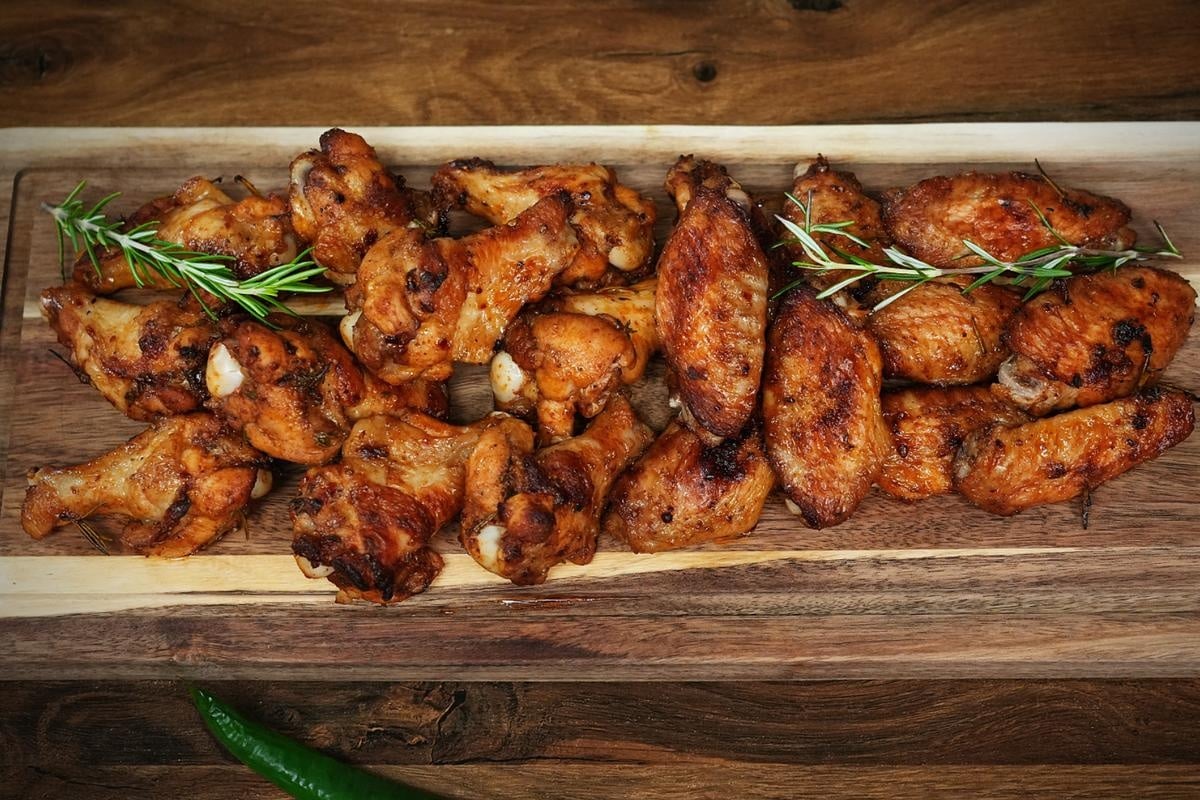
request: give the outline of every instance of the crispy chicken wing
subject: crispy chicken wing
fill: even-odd
[[[603,530],[629,545],[634,552],[657,552],[745,534],[756,525],[767,497],[776,481],[764,454],[759,423],[753,419],[739,435],[709,446],[698,435],[676,421],[671,422],[645,453],[614,485],[603,520]]]
[[[320,136],[320,150],[311,150],[292,160],[290,198],[292,218],[296,231],[313,246],[313,255],[334,281],[344,284],[353,282],[354,274],[367,251],[389,231],[410,227],[435,233],[444,227],[443,213],[434,205],[430,194],[405,187],[403,178],[392,174],[380,161],[374,149],[360,135],[334,128]]]
[[[1018,425],[1031,420],[1030,416],[994,396],[987,385],[964,387],[914,387],[885,392],[882,397],[883,417],[891,433],[893,448],[884,463],[876,484],[891,496],[910,501],[954,492],[952,463],[965,437],[977,429],[994,424]]]
[[[685,413],[685,424],[693,422],[715,437],[734,436],[743,428],[754,410],[762,371],[769,267],[749,223],[743,190],[716,165],[682,156],[667,176],[667,188],[683,211],[659,258],[655,307],[656,325]]]
[[[596,548],[601,512],[612,482],[637,458],[654,437],[652,431],[640,421],[629,402],[621,395],[614,396],[583,434],[535,452],[532,431],[527,427],[494,428],[484,433],[467,466],[466,494],[460,538],[467,551],[485,568],[520,585],[542,584],[552,566],[568,560],[580,565],[591,561]]]
[[[1060,190],[1043,177],[1017,172],[994,174],[970,172],[956,175],[932,177],[907,188],[886,193],[883,205],[883,224],[894,241],[903,251],[937,267],[968,267],[984,263],[964,246],[963,239],[977,244],[1002,261],[1012,261],[1032,251],[1059,244],[1055,233],[1076,245],[1106,249],[1123,249],[1133,244],[1136,235],[1128,225],[1131,211],[1117,200],[1080,190]],[[1049,230],[1039,217],[1039,208],[1054,230]]]
[[[768,334],[767,364],[763,384],[763,414],[767,454],[787,496],[788,508],[815,529],[844,522],[858,506],[879,474],[890,443],[880,408],[881,370],[879,350],[871,335],[854,324],[835,304],[817,298],[809,287],[801,287],[790,292],[780,304]]]
[[[1070,277],[1021,307],[1007,324],[1004,336],[1014,355],[1001,366],[994,390],[997,395],[1040,416],[1054,410],[1106,402],[1156,382],[1184,342],[1194,320],[1196,293],[1186,279],[1173,272],[1146,266],[1126,265],[1114,271]]]
[[[966,277],[954,277],[923,284],[867,318],[867,325],[879,343],[883,358],[885,377],[942,385],[969,384],[985,380],[994,375],[1009,352],[1003,341],[1004,326],[1021,303],[1021,295],[1012,289],[994,284],[983,285],[966,294],[961,290],[972,282]],[[868,294],[867,303],[871,306],[908,285],[895,281],[883,281]]]
[[[573,433],[576,412],[588,418],[596,416],[616,390],[641,378],[651,355],[660,347],[654,322],[655,278],[627,287],[615,287],[551,298],[523,313],[506,331],[503,349],[491,360],[490,379],[498,409],[528,417],[536,412],[539,442],[545,444],[565,439]]]
[[[278,330],[251,320],[224,322],[222,338],[210,350],[205,377],[210,394],[209,407],[230,425],[243,432],[251,444],[271,456],[296,463],[314,465],[330,461],[337,455],[354,421],[374,414],[399,414],[411,408],[441,416],[448,406],[443,386],[418,380],[393,387],[364,372],[332,333],[319,322],[280,315],[271,318]]]
[[[126,230],[147,222],[158,222],[156,236],[165,241],[179,244],[193,251],[231,256],[230,269],[240,281],[291,260],[297,253],[297,239],[292,227],[287,203],[282,197],[254,195],[235,201],[210,180],[197,176],[184,183],[172,196],[154,199],[139,209],[126,221]],[[98,271],[86,253],[81,254],[74,267],[74,280],[97,294],[109,294],[138,284],[120,250],[101,253]],[[147,287],[161,289],[178,288],[158,273],[151,271],[145,277]]]
[[[471,426],[453,426],[415,411],[399,416],[375,416],[358,421],[345,442],[341,463],[309,469],[291,506],[294,532],[293,551],[300,569],[311,578],[325,577],[339,587],[339,602],[360,599],[378,603],[398,602],[424,590],[441,571],[444,559],[428,545],[432,537],[458,513],[462,505],[467,460],[483,432],[493,427],[526,426],[505,415],[493,415]]]
[[[432,380],[448,380],[455,362],[487,364],[506,328],[525,304],[545,297],[555,277],[572,262],[579,242],[568,220],[571,210],[570,199],[564,192],[542,199],[508,223],[459,239],[427,239],[412,230],[398,230],[382,239],[364,258],[357,281],[347,292],[348,315],[340,326],[343,338],[366,367],[388,383],[400,383],[422,377]]]
[[[201,311],[188,304],[160,301],[141,306],[98,297],[74,283],[43,290],[41,297],[42,312],[64,346],[69,348],[71,360],[80,372],[109,402],[132,419],[149,421],[164,416],[189,412],[201,408],[207,396],[203,378],[204,366],[210,346],[218,336],[215,324]]]
[[[954,463],[955,487],[972,503],[994,514],[1010,515],[1034,506],[1065,501],[1090,491],[1134,467],[1156,457],[1187,438],[1194,428],[1193,398],[1185,392],[1152,387],[1130,397],[1015,426],[997,424],[978,430],[967,437]]]
[[[619,183],[614,169],[596,164],[561,164],[511,171],[498,169],[492,162],[479,159],[451,161],[441,167],[432,178],[435,196],[446,206],[456,205],[495,224],[508,223],[543,198],[565,191],[569,193],[573,206],[571,222],[579,234],[580,246],[572,263],[557,276],[556,283],[584,288],[608,283],[612,266],[618,275],[637,275],[646,271],[653,251],[653,233],[656,211],[652,200]]]
[[[248,501],[266,494],[272,484],[266,458],[246,444],[240,435],[230,432],[211,414],[199,413],[163,418],[122,446],[90,462],[72,467],[32,470],[21,518],[23,529],[36,540],[44,537],[57,527],[96,515],[115,515],[129,518],[119,538],[125,548],[148,555],[179,557],[191,554],[238,525]]]

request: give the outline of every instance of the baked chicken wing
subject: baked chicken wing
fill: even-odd
[[[954,463],[955,487],[972,503],[994,514],[1010,515],[1034,506],[1065,501],[1090,491],[1134,467],[1156,457],[1187,438],[1194,428],[1193,397],[1185,392],[1152,387],[1132,396],[1015,426],[997,424],[978,430],[966,438]]]
[[[654,552],[676,549],[699,543],[730,538],[747,533],[757,524],[764,504],[776,481],[763,450],[762,433],[754,418],[743,431],[714,445],[708,445],[700,436],[673,420],[643,455],[614,485],[603,520],[603,531],[626,543],[635,553]]]
[[[647,270],[653,249],[653,228],[657,216],[653,200],[618,182],[614,169],[596,164],[562,164],[534,167],[513,171],[498,169],[492,162],[479,159],[451,161],[441,167],[432,178],[435,196],[446,206],[456,205],[495,224],[507,224],[540,200],[560,192],[569,192],[573,207],[571,222],[579,233],[580,245],[571,264],[557,276],[557,283],[585,288],[607,283],[611,272],[621,275],[637,275]]]
[[[293,223],[298,234],[312,244],[314,258],[326,268],[331,279],[342,284],[353,283],[355,273],[366,252],[389,231],[410,227],[434,233],[444,227],[442,213],[435,206],[429,194],[405,187],[403,178],[392,174],[380,161],[374,149],[360,135],[334,128],[320,136],[320,148],[302,154],[291,162],[290,204]]]
[[[161,419],[122,446],[90,462],[72,467],[32,470],[21,517],[23,529],[36,540],[44,537],[57,527],[96,515],[115,515],[129,519],[119,538],[125,548],[148,555],[180,557],[194,552],[240,524],[245,505],[268,491],[272,482],[266,459],[208,413],[195,413]]]
[[[891,238],[903,251],[934,266],[945,268],[976,266],[984,262],[962,244],[967,239],[1002,261],[1012,261],[1035,250],[1060,244],[1059,236],[1075,245],[1105,249],[1123,249],[1132,245],[1136,236],[1129,226],[1130,210],[1117,200],[1080,190],[1061,190],[1043,177],[1017,172],[994,174],[972,172],[929,178],[907,188],[886,193],[883,204],[883,222]],[[1047,218],[1052,231],[1040,219],[1038,210]]]
[[[376,416],[358,421],[344,444],[341,463],[309,469],[291,506],[294,533],[293,550],[301,570],[311,578],[327,578],[339,588],[339,602],[360,599],[378,603],[396,603],[425,590],[442,569],[444,560],[429,544],[432,537],[457,514],[462,507],[466,462],[483,432],[494,426],[526,426],[505,415],[493,415],[471,426],[453,426],[415,411],[401,416]]]
[[[350,312],[341,324],[342,337],[367,368],[389,383],[401,383],[421,377],[432,380],[448,380],[455,362],[483,364],[489,362],[504,331],[525,304],[544,298],[556,276],[571,263],[580,244],[570,223],[571,201],[565,192],[541,199],[511,222],[459,239],[442,238],[430,240],[413,230],[398,230],[383,238],[364,258],[355,284],[346,291]]]
[[[1093,405],[1130,394],[1139,388],[1156,383],[1185,340],[1194,321],[1196,292],[1178,273],[1146,266],[1128,265],[1116,270],[1067,278],[1020,308],[1008,323],[1004,337],[1014,353],[999,369],[998,382],[993,389],[1000,397],[1039,416],[1058,409]]]
[[[682,156],[668,175],[666,185],[682,212],[659,258],[655,311],[657,328],[684,412],[684,424],[695,424],[716,438],[736,435],[745,426],[755,408],[762,368],[767,307],[768,263],[749,223],[745,192],[717,165]]]
[[[1019,425],[1033,418],[994,396],[987,385],[965,387],[914,387],[885,392],[882,397],[883,417],[890,431],[893,446],[877,479],[877,486],[892,496],[909,502],[953,492],[953,461],[966,436],[977,429],[995,424]]]
[[[160,301],[141,306],[98,297],[74,283],[43,290],[41,297],[42,312],[57,335],[59,342],[70,350],[70,358],[80,374],[120,411],[133,419],[150,421],[159,417],[199,410],[207,397],[203,376],[209,348],[218,335],[215,324],[192,304]]]
[[[552,567],[567,560],[580,565],[590,562],[596,550],[601,510],[613,481],[637,458],[654,437],[652,431],[640,421],[627,399],[617,394],[581,435],[535,452],[533,434],[527,426],[495,428],[485,432],[467,465],[466,494],[460,538],[465,549],[486,569],[521,585],[541,584]]]
[[[539,442],[544,444],[562,440],[572,435],[577,412],[588,419],[597,415],[615,391],[640,379],[652,354],[660,347],[654,322],[655,279],[650,279],[628,287],[616,287],[550,298],[523,313],[506,331],[503,348],[491,361],[490,377],[497,408],[526,417],[536,414]]]
[[[293,229],[286,200],[277,196],[252,195],[236,201],[210,180],[197,176],[184,183],[172,196],[155,199],[138,209],[126,222],[127,231],[143,223],[157,222],[156,235],[159,239],[181,245],[192,251],[230,256],[229,268],[239,280],[244,280],[293,259],[297,253],[297,238]],[[129,265],[119,250],[99,253],[99,270],[86,253],[81,254],[74,267],[74,280],[97,294],[108,294],[137,285]],[[143,276],[146,287],[160,289],[179,288],[157,272],[148,269]]]
[[[815,529],[843,523],[859,505],[878,476],[891,443],[881,414],[880,393],[882,380],[879,350],[871,335],[854,324],[835,304],[817,298],[809,287],[801,287],[790,292],[781,302],[769,331],[762,406],[767,454],[787,497],[788,508]]]
[[[209,407],[234,428],[243,432],[251,444],[274,458],[315,466],[334,459],[355,421],[376,414],[399,414],[410,408],[441,416],[448,409],[444,386],[416,380],[400,386],[391,386],[364,372],[333,334],[319,322],[282,316],[271,317],[276,329],[251,320],[224,322],[221,339],[210,350],[204,377],[210,394]]]

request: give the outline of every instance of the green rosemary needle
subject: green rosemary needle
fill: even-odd
[[[331,291],[331,287],[312,284],[310,280],[324,273],[324,269],[309,257],[310,250],[303,251],[290,261],[271,268],[246,280],[239,280],[228,267],[233,256],[193,251],[179,244],[157,238],[157,222],[147,222],[123,232],[121,222],[108,219],[103,211],[120,193],[109,194],[89,208],[78,198],[87,183],[82,180],[60,204],[42,203],[42,209],[51,214],[55,221],[60,261],[65,257],[65,242],[70,242],[76,254],[86,252],[95,269],[101,272],[99,250],[118,247],[128,263],[135,283],[139,286],[145,285],[151,273],[157,273],[172,285],[190,291],[210,317],[216,317],[201,293],[238,306],[255,318],[265,322],[268,315],[276,311],[295,315],[279,298],[282,293],[320,293]]]
[[[964,294],[982,285],[1003,279],[1009,285],[1028,286],[1027,299],[1046,289],[1053,280],[1070,276],[1079,272],[1092,272],[1117,268],[1127,263],[1158,258],[1182,258],[1181,253],[1158,222],[1153,223],[1164,242],[1157,248],[1136,247],[1124,250],[1103,250],[1073,245],[1056,231],[1040,208],[1030,200],[1031,205],[1041,222],[1060,243],[1026,253],[1012,262],[999,259],[974,242],[963,239],[963,246],[985,263],[977,266],[954,268],[939,268],[912,256],[895,247],[884,248],[883,252],[890,263],[877,264],[819,241],[814,234],[841,236],[864,248],[870,244],[845,230],[855,223],[849,220],[831,223],[812,223],[812,195],[810,191],[806,203],[788,193],[788,200],[800,208],[804,223],[799,224],[782,216],[776,217],[792,237],[778,244],[799,244],[808,260],[793,261],[793,266],[823,274],[847,272],[849,276],[819,293],[818,298],[826,298],[868,276],[908,282],[912,285],[880,302],[873,310],[878,311],[923,284],[940,277],[963,275],[979,275],[974,281],[963,289]],[[798,279],[781,289],[773,298],[781,295],[805,281]]]

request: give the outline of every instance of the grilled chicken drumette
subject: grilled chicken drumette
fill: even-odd
[[[21,517],[23,529],[38,540],[59,526],[95,516],[114,515],[128,519],[119,537],[124,548],[148,555],[179,557],[192,553],[239,525],[248,501],[266,493],[272,483],[266,457],[249,446],[239,434],[232,432],[211,414],[195,413],[161,419],[125,444],[92,461],[74,467],[37,469],[31,473]]]

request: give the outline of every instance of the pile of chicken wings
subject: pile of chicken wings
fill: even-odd
[[[79,258],[71,282],[42,292],[42,309],[79,376],[148,430],[90,463],[32,471],[21,524],[35,539],[94,514],[123,517],[122,546],[150,555],[186,556],[240,525],[247,505],[270,490],[273,465],[288,461],[308,468],[291,503],[296,561],[307,576],[332,580],[342,599],[394,603],[427,589],[444,566],[433,537],[458,518],[461,545],[483,568],[521,585],[542,583],[556,563],[591,561],[602,529],[637,553],[665,550],[748,533],[775,487],[802,523],[814,529],[843,523],[873,487],[907,502],[955,491],[983,510],[1003,515],[1080,496],[1184,440],[1193,430],[1192,395],[1157,384],[1193,324],[1196,293],[1179,274],[1138,264],[1063,279],[1026,302],[1021,289],[992,282],[964,294],[965,279],[939,278],[874,311],[908,283],[867,278],[820,300],[846,273],[808,273],[808,285],[777,292],[799,274],[789,263],[804,256],[723,166],[690,156],[680,157],[664,180],[679,216],[655,259],[655,204],[597,163],[505,170],[479,158],[449,162],[435,172],[430,192],[408,187],[360,136],[334,128],[291,164],[288,194],[235,199],[200,177],[133,213],[128,226],[157,220],[159,237],[196,251],[226,254],[240,279],[259,274],[308,247],[344,296],[346,312],[334,329],[315,319],[276,314],[264,323],[224,308],[213,318],[193,296],[135,304],[108,296],[135,283],[120,251]],[[1020,173],[941,176],[877,195],[820,159],[797,168],[791,194],[807,199],[810,223],[847,222],[857,241],[814,233],[835,252],[883,263],[883,247],[894,247],[944,269],[977,264],[962,241],[974,241],[999,259],[1013,259],[1059,240],[1108,250],[1133,244],[1129,210],[1121,202]],[[469,425],[447,423],[447,380],[461,363],[488,365],[496,411]],[[641,421],[626,394],[659,352],[666,362],[674,419],[658,434]],[[452,209],[476,216],[485,228],[457,238],[445,234]],[[803,223],[800,206],[789,204],[783,213]]]

